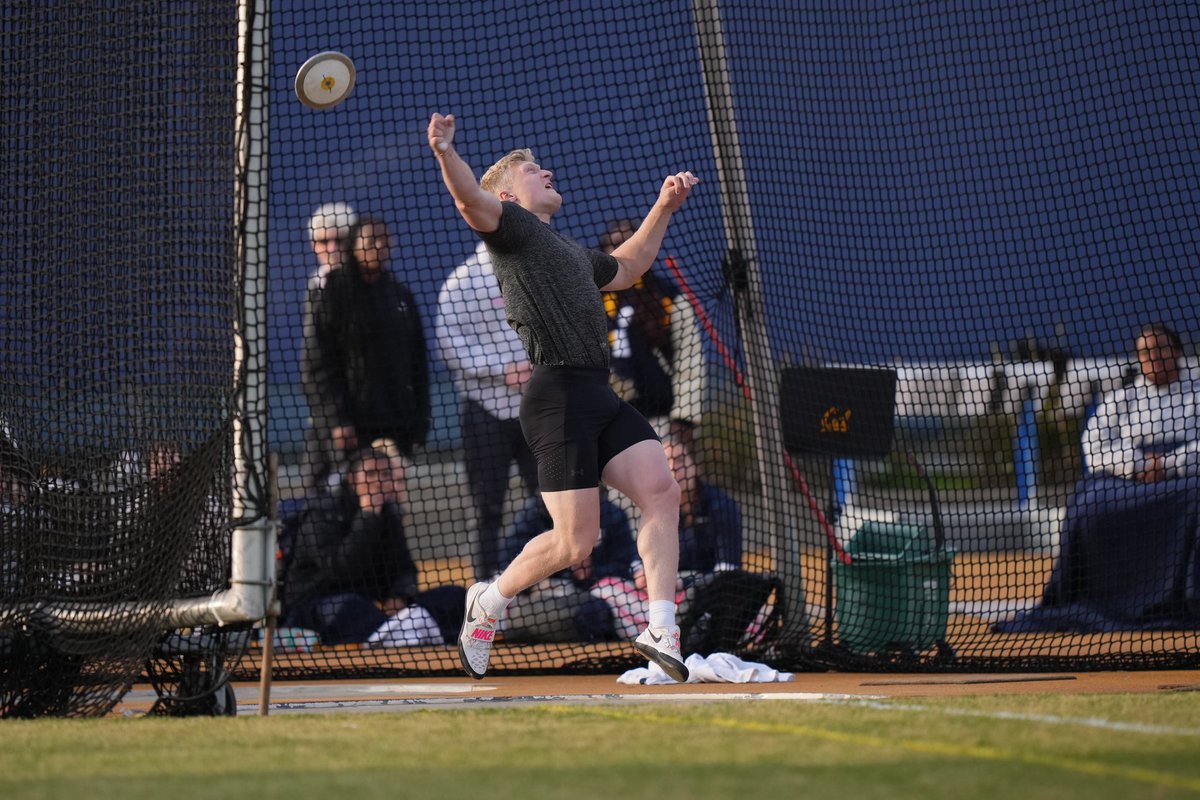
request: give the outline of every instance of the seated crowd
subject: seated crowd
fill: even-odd
[[[419,575],[406,540],[404,458],[390,441],[382,440],[355,452],[309,500],[289,526],[281,591],[285,626],[311,630],[324,645],[409,646],[452,643],[463,618],[465,589],[455,583],[418,591]],[[515,599],[500,627],[500,638],[509,643],[629,641],[646,625],[649,601],[629,514],[609,499],[601,487],[601,534],[589,558],[542,581]],[[727,604],[730,596],[713,591],[723,577],[743,576],[741,511],[733,497],[701,476],[686,436],[678,433],[664,437],[664,451],[680,487],[680,576],[677,587],[681,618],[688,618],[698,605]],[[551,528],[551,517],[537,496],[518,509],[504,539],[503,559],[506,564],[534,537]],[[766,598],[764,593],[738,624],[745,628]]]

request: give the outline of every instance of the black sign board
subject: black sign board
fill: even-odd
[[[848,368],[794,367],[783,369],[780,388],[780,415],[785,447],[794,453],[815,453],[845,458],[885,456],[891,448],[897,375],[894,370],[875,368]]]

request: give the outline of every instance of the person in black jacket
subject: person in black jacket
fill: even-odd
[[[404,523],[404,461],[389,442],[382,441],[353,455],[343,483],[311,499],[295,534],[282,593],[284,613],[289,624],[316,631],[325,645],[367,641],[385,622],[415,605],[425,608],[440,627],[444,626],[449,636],[438,636],[439,642],[455,634],[462,618],[465,591],[460,587],[440,587],[418,594],[418,571],[408,548]]]
[[[425,442],[430,420],[428,349],[421,317],[412,292],[387,269],[392,242],[387,226],[378,217],[362,217],[343,243],[342,268],[329,273],[324,286],[310,289],[305,332],[306,341],[302,368],[305,390],[318,440],[324,442],[322,452],[310,455],[314,463],[314,486],[318,486],[343,463],[346,455],[378,438],[390,438],[406,456],[412,454],[414,446]]]

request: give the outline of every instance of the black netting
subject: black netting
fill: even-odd
[[[424,133],[433,111],[457,115],[456,147],[478,175],[510,149],[529,146],[565,198],[553,228],[593,248],[647,212],[665,175],[689,168],[703,181],[672,221],[649,280],[605,300],[615,389],[687,450],[680,473],[704,481],[684,515],[684,649],[729,650],[785,668],[1061,669],[1189,666],[1197,662],[1196,411],[1186,384],[1147,390],[1138,352],[1144,325],[1163,322],[1179,333],[1184,377],[1195,365],[1194,263],[1200,9],[1191,3],[1054,5],[714,2],[304,3],[272,9],[270,24],[268,216],[230,225],[235,170],[231,83],[236,15],[223,5],[148,15],[126,48],[78,31],[114,29],[116,12],[39,10],[22,4],[4,14],[7,51],[36,33],[51,45],[16,50],[28,82],[5,82],[5,141],[30,143],[1,151],[15,229],[4,287],[5,473],[41,504],[10,503],[4,551],[23,565],[5,585],[7,653],[56,645],[12,610],[58,600],[50,578],[82,559],[110,506],[158,491],[126,478],[93,499],[97,477],[167,441],[194,455],[225,434],[236,394],[230,330],[238,323],[234,232],[269,237],[269,445],[280,457],[282,618],[276,675],[454,674],[464,588],[497,572],[545,522],[504,396],[503,366],[524,356],[504,331],[452,337],[454,323],[503,311],[491,290],[438,296],[479,244],[450,201]],[[630,559],[638,511],[609,491],[590,571],[556,576],[515,601],[494,651],[493,671],[614,670],[639,664],[628,641],[645,617]],[[383,535],[335,582],[335,556],[313,558],[302,543],[352,524],[350,452],[376,443],[375,473],[396,466],[395,504],[376,515]],[[373,292],[318,263],[324,240],[366,223],[389,241],[387,292]],[[314,53],[342,51],[358,68],[355,90],[335,109],[308,109],[293,94],[296,71]],[[1123,462],[1095,441],[1119,388],[1155,414],[1122,419],[1141,460]],[[223,497],[225,475],[193,485],[193,510],[200,497]],[[61,51],[77,52],[78,69],[61,70]],[[399,401],[388,411],[366,408],[373,397]],[[219,45],[189,25],[209,20]],[[217,564],[226,547],[201,535]]]
[[[8,227],[0,289],[0,413],[2,424],[3,523],[0,536],[0,716],[89,715],[111,710],[158,649],[169,605],[178,598],[202,597],[224,588],[228,579],[234,359],[233,125],[237,20],[234,3],[8,3],[0,16],[3,58],[18,78],[4,85],[2,169]]]
[[[1195,661],[1195,492],[1158,528],[1123,517],[1068,544],[1066,513],[1083,470],[1080,434],[1095,403],[1137,369],[1133,340],[1144,323],[1169,322],[1189,341],[1197,332],[1188,292],[1194,257],[1198,11],[1193,3],[992,8],[982,4],[654,3],[424,3],[335,6],[314,3],[275,12],[272,28],[272,438],[283,459],[283,516],[295,520],[325,477],[320,380],[305,388],[306,304],[317,265],[309,219],[322,206],[379,217],[392,237],[388,268],[414,295],[428,352],[430,429],[414,434],[404,531],[424,591],[491,577],[529,533],[545,527],[502,432],[486,446],[486,393],[466,371],[479,336],[440,344],[438,322],[477,309],[476,297],[438,303],[445,282],[479,244],[454,209],[424,135],[432,111],[457,115],[456,147],[478,175],[511,148],[530,146],[566,198],[554,229],[596,247],[614,222],[642,217],[666,173],[690,168],[704,180],[671,224],[650,286],[609,300],[616,385],[660,423],[678,416],[693,424],[696,469],[741,511],[739,572],[715,579],[713,552],[700,559],[679,615],[695,641],[797,667],[1049,668],[1183,664]],[[611,628],[590,582],[561,577],[516,600],[492,664],[498,670],[619,668],[637,663],[624,639],[636,629],[637,595],[610,579]],[[292,619],[284,629],[284,671],[440,672],[458,669],[452,647],[328,645]],[[340,107],[316,112],[296,102],[291,81],[309,55],[340,50],[357,64],[357,87]],[[490,455],[500,463],[504,503],[478,510],[470,479]],[[1054,611],[1034,612],[1060,558],[1071,575]],[[515,357],[508,339],[487,338],[485,366],[497,369]],[[614,537],[634,509],[614,493]],[[1098,503],[1120,504],[1121,489],[1100,491]]]

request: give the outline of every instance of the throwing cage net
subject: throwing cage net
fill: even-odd
[[[687,435],[681,605],[685,649],[728,650],[786,668],[1046,669],[1195,663],[1195,492],[1152,524],[1126,512],[1067,543],[1068,514],[1083,474],[1082,432],[1096,403],[1136,373],[1135,338],[1143,323],[1171,323],[1188,343],[1198,333],[1186,286],[1194,257],[1198,9],[1189,3],[991,9],[985,5],[766,2],[569,3],[416,4],[289,7],[272,17],[272,430],[283,464],[284,517],[300,537],[328,529],[303,515],[346,467],[331,467],[312,429],[336,429],[357,413],[329,374],[329,339],[377,336],[360,309],[335,318],[315,249],[365,218],[388,237],[387,270],[411,292],[420,333],[354,353],[396,353],[395,375],[360,381],[365,396],[384,383],[414,419],[382,431],[408,451],[402,531],[417,572],[409,607],[373,630],[346,631],[339,602],[314,612],[309,567],[289,595],[285,574],[282,672],[453,673],[461,587],[492,577],[531,535],[549,527],[516,450],[503,368],[525,356],[494,324],[502,302],[475,259],[479,241],[458,216],[425,138],[431,112],[456,114],[456,147],[478,175],[512,148],[529,147],[565,198],[554,229],[594,248],[646,213],[665,175],[688,168],[704,180],[672,220],[660,257],[645,284],[607,300],[615,387],[669,435]],[[628,642],[646,612],[629,560],[637,510],[610,491],[593,560],[519,595],[503,623],[491,670],[619,669],[638,665]],[[358,66],[357,85],[342,106],[315,112],[294,100],[291,78],[312,53],[341,50]],[[1053,583],[1068,589],[1054,608],[1039,612]],[[306,607],[288,620],[287,597]],[[1120,506],[1117,489],[1097,502]]]
[[[510,332],[482,250],[449,199],[424,133],[433,111],[457,116],[456,147],[478,175],[512,148],[530,147],[565,199],[553,228],[592,248],[613,244],[647,213],[665,176],[688,168],[703,180],[671,222],[658,262],[638,287],[605,298],[614,388],[657,426],[682,486],[680,611],[685,651],[731,652],[781,668],[1024,670],[1192,666],[1200,656],[1195,445],[1193,265],[1199,11],[1190,3],[993,8],[933,4],[716,2],[629,3],[293,3],[270,10],[267,100],[249,151],[270,156],[267,209],[238,201],[248,191],[234,88],[239,13],[229,3],[131,14],[114,10],[6,9],[3,32],[24,80],[6,84],[4,171],[15,230],[4,288],[5,513],[3,635],[5,711],[25,714],[28,686],[77,686],[40,703],[57,710],[105,683],[126,684],[155,652],[200,654],[201,672],[255,671],[259,651],[230,647],[228,626],[165,627],[153,612],[141,632],[58,635],[36,610],[86,602],[161,601],[227,585],[231,527],[263,512],[263,482],[229,480],[239,457],[261,476],[261,459],[238,445],[238,421],[257,420],[279,461],[279,626],[272,641],[277,677],[457,674],[464,588],[501,571],[527,539],[550,527],[514,414],[524,354]],[[640,665],[629,642],[647,615],[635,545],[638,509],[602,486],[601,539],[589,559],[519,595],[500,629],[492,672],[619,670]],[[351,57],[358,82],[341,105],[318,111],[297,102],[292,83],[301,63],[325,50]],[[1182,378],[1147,406],[1146,324],[1167,323]],[[270,414],[249,416],[237,344],[265,345]],[[1106,424],[1131,435],[1142,462],[1127,470],[1095,441]],[[246,281],[245,235],[266,236],[270,282]],[[134,469],[165,444],[180,455],[171,480],[144,477]],[[237,337],[245,297],[263,302],[268,330]],[[181,688],[198,669],[168,654],[167,685]],[[1148,416],[1120,419],[1117,391]]]
[[[15,80],[5,82],[2,117],[4,206],[13,233],[4,246],[6,269],[0,281],[0,388],[2,512],[0,539],[0,716],[93,715],[109,712],[137,679],[148,676],[159,693],[158,711],[183,714],[211,703],[250,639],[246,626],[221,625],[212,600],[230,585],[232,530],[268,507],[264,496],[233,490],[232,468],[245,443],[247,358],[254,346],[235,347],[235,336],[245,330],[238,206],[245,182],[234,128],[239,118],[239,14],[235,2],[42,4],[20,2],[0,12],[0,38]]]

